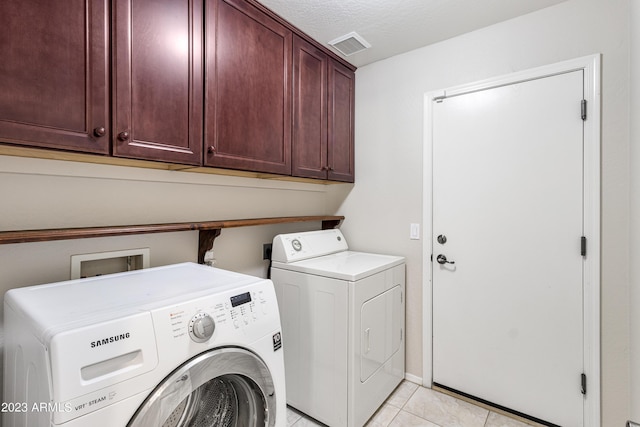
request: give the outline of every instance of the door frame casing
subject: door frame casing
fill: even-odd
[[[432,260],[433,176],[432,156],[433,140],[432,128],[433,114],[432,105],[438,97],[450,97],[580,70],[584,73],[583,97],[586,101],[587,118],[583,128],[583,231],[588,243],[587,255],[583,262],[583,368],[587,378],[587,391],[584,404],[584,427],[599,427],[601,411],[600,374],[600,265],[601,253],[600,230],[600,197],[601,177],[600,158],[601,140],[600,135],[601,105],[600,76],[601,54],[587,56],[450,88],[429,92],[424,95],[423,176],[423,323],[423,363],[422,384],[430,389],[433,379],[433,301]]]

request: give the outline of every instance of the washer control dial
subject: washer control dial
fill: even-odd
[[[302,250],[302,243],[297,239],[293,239],[291,243],[293,248],[295,251],[299,251]]]
[[[208,314],[203,312],[199,312],[190,320],[189,327],[189,334],[192,340],[199,343],[205,342],[211,338],[214,332],[215,328],[215,323],[212,317]]]

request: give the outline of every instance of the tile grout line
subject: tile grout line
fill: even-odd
[[[391,394],[383,404],[383,406],[386,404],[390,406],[398,409],[398,411],[385,426],[386,427],[390,426],[393,422],[403,410],[404,407],[417,391],[421,387],[418,384],[414,391],[410,393],[406,400],[399,406],[394,405],[390,403],[388,403],[388,399],[395,393],[402,384],[402,381]],[[403,381],[409,382],[412,384],[416,384],[404,379]]]
[[[417,386],[415,389],[409,396],[402,405],[400,409],[401,410],[403,410],[406,405],[409,401],[415,394],[419,390],[421,386],[419,385],[417,385]],[[414,384],[413,382],[412,384]]]
[[[390,423],[388,424],[389,426],[401,412],[404,412],[428,422],[429,423],[439,427],[443,427],[441,425],[434,422],[423,417],[408,411],[405,411],[404,408],[408,403],[411,399],[418,391],[423,386],[419,384],[415,384],[418,386],[415,389],[408,397],[404,402],[400,408],[400,409],[392,419]],[[411,383],[414,384],[416,383]]]

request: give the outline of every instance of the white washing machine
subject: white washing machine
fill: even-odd
[[[347,243],[339,229],[279,235],[273,240],[271,278],[274,283],[279,304],[283,335],[288,404],[314,418],[332,427],[360,427],[364,424],[404,378],[405,356],[404,334],[405,316],[405,262],[403,257],[349,251]]]
[[[4,427],[30,426],[100,427],[246,426],[286,426],[286,411],[283,355],[277,301],[271,281],[191,263],[186,263],[124,273],[10,290],[5,294]]]

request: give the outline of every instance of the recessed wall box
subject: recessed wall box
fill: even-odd
[[[150,252],[149,248],[134,249],[87,254],[71,255],[71,279],[75,279],[141,269],[150,267]]]

